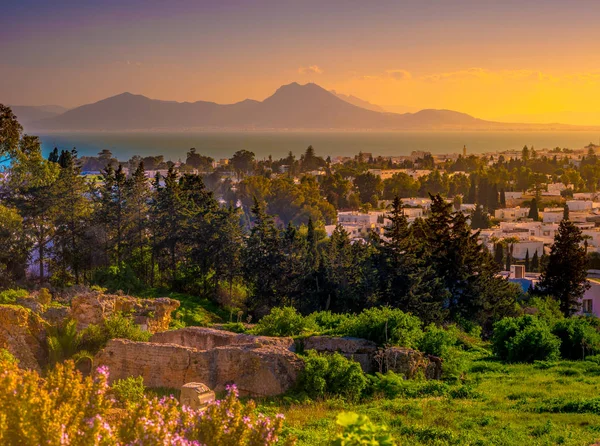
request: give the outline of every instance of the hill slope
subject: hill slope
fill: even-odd
[[[125,93],[70,110],[58,116],[47,117],[32,123],[30,127],[39,130],[62,131],[139,130],[232,129],[265,129],[282,130],[286,129],[343,130],[479,130],[571,128],[569,126],[534,124],[509,124],[481,120],[466,114],[448,110],[423,110],[416,113],[395,114],[365,109],[349,102],[315,84],[300,85],[293,83],[281,87],[271,96],[261,102],[250,100],[224,105],[203,101],[183,103],[150,99],[144,96]]]

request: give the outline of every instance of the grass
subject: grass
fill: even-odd
[[[600,383],[600,366],[591,362],[562,361],[554,363],[518,364],[510,365],[490,360],[476,360],[471,363],[466,383],[477,391],[471,397],[463,398],[460,392],[450,392],[444,396],[400,397],[392,399],[376,398],[353,404],[335,399],[315,402],[294,400],[290,398],[263,401],[259,409],[275,413],[280,411],[286,415],[286,434],[297,436],[299,445],[322,445],[337,432],[335,418],[339,412],[350,410],[368,415],[375,422],[387,425],[398,444],[405,445],[589,445],[600,441]],[[464,384],[458,383],[449,386],[459,388]]]
[[[203,297],[194,296],[187,294],[157,289],[150,289],[136,294],[136,297],[149,298],[167,297],[181,301],[181,307],[173,314],[175,326],[208,326],[217,323],[221,323],[229,320],[230,314],[225,310],[219,307],[215,302]]]

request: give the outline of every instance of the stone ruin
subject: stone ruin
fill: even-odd
[[[48,356],[46,339],[48,326],[72,318],[76,320],[79,329],[100,323],[118,311],[133,318],[135,322],[153,334],[149,342],[137,342],[121,339],[112,339],[93,361],[81,365],[80,370],[85,373],[100,365],[109,366],[111,381],[132,376],[142,376],[147,387],[181,388],[190,383],[201,383],[216,391],[223,391],[228,384],[236,384],[241,395],[256,396],[270,396],[284,393],[296,384],[305,362],[295,353],[310,350],[333,353],[337,352],[358,362],[366,373],[383,372],[391,370],[410,379],[421,374],[430,380],[441,378],[442,364],[440,359],[414,350],[396,347],[381,349],[371,341],[348,337],[312,336],[295,340],[288,337],[271,337],[240,334],[204,327],[190,327],[177,330],[168,330],[172,312],[179,307],[179,302],[170,298],[138,299],[128,296],[86,292],[71,298],[70,307],[45,307],[27,299],[19,305],[0,305],[0,348],[7,348],[19,361],[21,367],[40,371],[47,364]]]

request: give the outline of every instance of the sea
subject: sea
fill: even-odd
[[[62,149],[76,148],[80,156],[93,156],[104,149],[109,149],[118,160],[126,161],[135,155],[144,156],[164,155],[165,160],[184,161],[189,148],[195,148],[198,153],[218,159],[231,157],[234,152],[244,149],[254,152],[257,159],[265,159],[270,155],[275,159],[287,156],[290,151],[299,157],[310,144],[321,157],[352,156],[361,152],[371,153],[375,156],[395,156],[408,155],[413,151],[427,151],[433,154],[462,153],[463,147],[467,146],[467,152],[475,154],[521,149],[524,145],[533,146],[537,149],[560,147],[574,149],[582,148],[590,143],[600,144],[600,132],[578,131],[505,131],[499,132],[483,131],[473,132],[461,131],[343,132],[314,132],[288,131],[266,132],[249,131],[245,132],[107,132],[85,133],[53,133],[39,135],[45,155],[55,147]]]

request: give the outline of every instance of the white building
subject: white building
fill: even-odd
[[[514,221],[522,219],[527,218],[529,213],[529,208],[524,208],[517,207],[513,208],[509,208],[497,209],[494,213],[494,218],[505,221]]]

